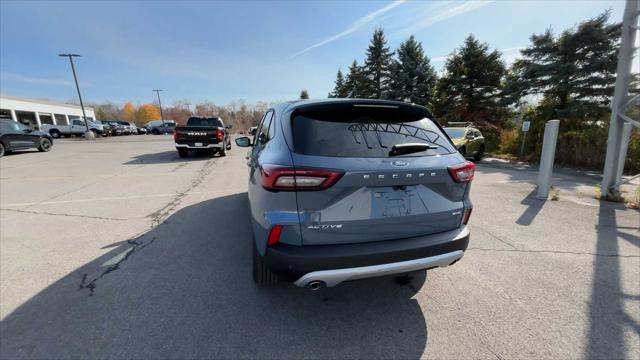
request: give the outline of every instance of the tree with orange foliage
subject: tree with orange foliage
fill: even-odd
[[[145,104],[140,106],[137,113],[137,124],[141,126],[145,125],[148,122],[152,120],[159,120],[161,117],[160,112],[157,106],[153,104]]]
[[[132,121],[136,120],[136,111],[135,107],[132,102],[128,101],[124,106],[122,110],[122,118],[126,121]]]

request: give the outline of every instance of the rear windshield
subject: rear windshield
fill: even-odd
[[[349,121],[334,121],[325,119],[321,120],[299,115],[292,119],[293,136],[295,152],[307,155],[342,157],[388,157],[393,145],[412,143],[422,143],[436,146],[437,149],[403,155],[408,156],[443,155],[455,152],[449,141],[432,120],[425,118],[418,120],[404,122],[384,121],[360,118]]]
[[[223,127],[223,125],[222,121],[218,118],[189,118],[187,122],[188,127],[189,126],[208,126],[219,127]]]

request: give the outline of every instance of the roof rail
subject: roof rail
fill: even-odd
[[[475,124],[472,122],[449,122],[448,121],[447,126],[452,126],[450,125],[456,126],[473,127],[475,127]]]

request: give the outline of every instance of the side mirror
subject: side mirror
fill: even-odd
[[[235,139],[235,142],[238,147],[250,147],[252,146],[251,141],[252,140],[248,137],[240,137]]]
[[[227,124],[226,126],[225,124],[225,128],[230,129],[232,128],[232,125],[231,124]]]
[[[23,132],[26,133],[31,133],[33,130],[29,128],[25,129],[23,129]]]

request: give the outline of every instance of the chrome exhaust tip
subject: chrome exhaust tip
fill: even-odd
[[[325,283],[322,281],[315,280],[308,283],[307,286],[310,290],[315,291],[325,286]]]

